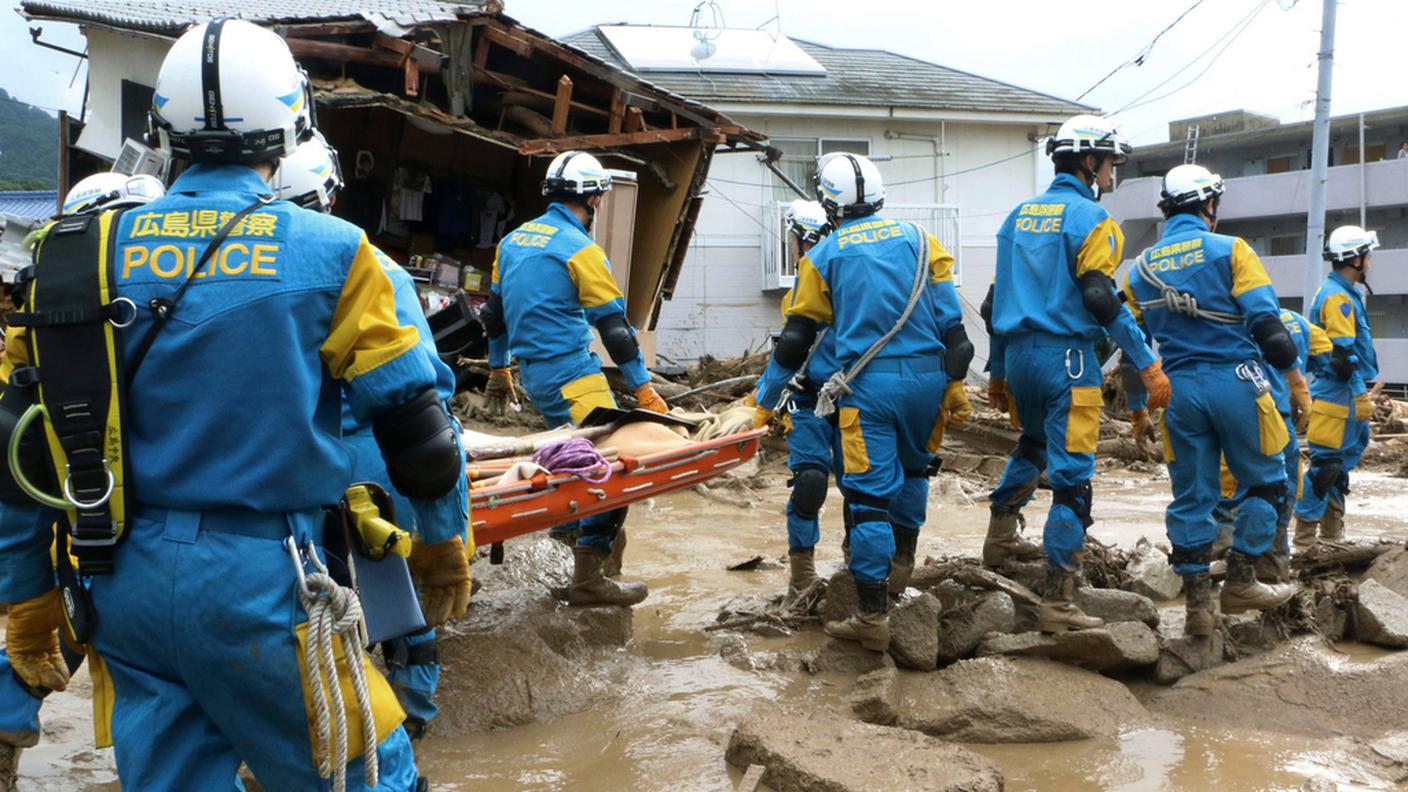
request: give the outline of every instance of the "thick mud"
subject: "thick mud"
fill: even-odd
[[[733,790],[741,774],[724,763],[724,749],[734,725],[760,707],[851,716],[846,699],[854,679],[840,675],[740,670],[719,657],[724,635],[703,633],[725,603],[739,595],[768,594],[785,588],[785,570],[775,567],[752,572],[727,572],[725,567],[759,553],[775,559],[786,554],[781,473],[770,473],[771,486],[707,497],[690,490],[633,507],[625,577],[649,583],[651,597],[635,611],[633,640],[627,649],[591,661],[615,690],[584,711],[551,721],[473,735],[429,734],[418,747],[423,770],[436,790]],[[1035,745],[969,746],[1002,769],[1008,790],[1072,790],[1297,789],[1310,778],[1324,778],[1347,790],[1393,788],[1359,771],[1342,740],[1233,730],[1165,716],[1125,730],[1118,738]],[[67,693],[52,697],[43,714],[45,740],[23,754],[21,790],[116,790],[110,751],[92,751],[86,676]],[[1094,537],[1129,548],[1142,536],[1162,540],[1167,483],[1163,475],[1106,470],[1096,478]],[[947,476],[934,487],[929,521],[920,542],[920,556],[977,552],[989,516],[972,485]],[[1369,473],[1357,476],[1346,522],[1352,536],[1404,535],[1408,493],[1401,479]],[[839,495],[831,491],[817,563],[824,575],[840,563]],[[747,637],[751,651],[780,651],[821,644],[819,632],[807,630],[788,638]],[[1050,495],[1044,491],[1028,511],[1036,535]],[[1370,660],[1382,652],[1349,644],[1349,659]],[[1136,683],[1135,695],[1146,700],[1161,689]],[[857,762],[884,762],[884,757],[858,755]],[[724,501],[754,498],[752,508]],[[450,707],[474,707],[473,700],[448,703]]]

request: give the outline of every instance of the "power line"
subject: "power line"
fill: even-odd
[[[1078,96],[1074,101],[1078,102],[1120,71],[1130,66],[1142,66],[1159,39],[1179,23],[1190,13],[1204,2],[1204,0],[1196,0],[1168,25],[1157,33],[1149,43],[1144,46],[1136,56],[1119,65]]]

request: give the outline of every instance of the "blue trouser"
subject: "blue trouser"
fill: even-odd
[[[232,789],[242,759],[270,792],[323,789],[312,753],[309,722],[300,681],[300,653],[293,629],[307,618],[297,598],[297,580],[282,538],[291,532],[301,540],[321,544],[322,510],[269,514],[241,511],[184,512],[144,509],[132,520],[116,553],[114,574],[92,578],[92,592],[100,623],[92,641],[111,677],[115,699],[111,721],[117,767],[124,788],[146,790]],[[410,741],[399,725],[379,744],[380,790],[413,790],[417,779]],[[348,764],[348,789],[363,790],[361,758]],[[368,677],[369,688],[382,681]]]
[[[840,478],[842,452],[840,448],[840,437],[835,424],[830,420],[817,417],[813,412],[815,400],[794,397],[788,408],[787,414],[790,425],[787,441],[789,446],[788,467],[795,476],[805,470],[819,471],[828,478],[834,473]],[[814,512],[809,515],[798,512],[795,490],[787,505],[787,524],[789,551],[814,547],[820,540],[819,518]]]
[[[1345,496],[1349,487],[1349,474],[1358,464],[1370,440],[1370,421],[1356,421],[1353,416],[1354,404],[1340,405],[1317,399],[1308,432],[1310,464],[1306,470],[1295,510],[1296,516],[1309,521],[1319,521],[1323,516],[1328,500],[1333,498],[1343,510]],[[1330,415],[1330,408],[1339,408],[1343,415]]]
[[[1090,482],[1093,476],[1102,398],[1100,390],[1102,378],[1092,341],[1034,333],[1007,337],[1005,360],[1008,387],[1024,432],[1017,447],[1010,456],[999,485],[989,496],[995,507],[1017,510],[1030,498],[1032,484],[1046,467],[1054,498],[1042,533],[1048,564],[1072,570],[1077,565],[1076,554],[1084,548],[1086,528],[1090,525]]]
[[[1271,547],[1286,498],[1285,437],[1274,429],[1285,424],[1268,394],[1259,394],[1254,384],[1237,376],[1235,363],[1191,363],[1169,370],[1173,396],[1164,416],[1165,457],[1170,475],[1173,499],[1166,512],[1166,527],[1173,550],[1174,571],[1184,575],[1206,572],[1218,530],[1212,514],[1221,496],[1220,459],[1224,459],[1233,476],[1249,493],[1235,511],[1232,549],[1247,556],[1260,556]],[[1268,454],[1263,447],[1274,447]]]
[[[1276,524],[1278,530],[1273,549],[1283,554],[1289,554],[1289,543],[1288,534],[1284,529],[1289,527],[1291,511],[1289,498],[1294,496],[1300,482],[1300,456],[1294,424],[1289,415],[1282,414],[1289,438],[1281,454],[1284,466],[1289,495],[1286,507],[1279,509]],[[1214,519],[1218,526],[1220,535],[1231,536],[1235,531],[1234,517],[1236,508],[1247,496],[1247,487],[1238,482],[1235,493],[1228,498],[1225,487],[1222,493],[1224,497],[1220,499],[1214,511]]]
[[[918,532],[925,520],[929,482],[925,474],[934,450],[931,446],[940,413],[941,397],[947,382],[940,359],[877,358],[851,383],[852,393],[842,399],[838,413],[844,471],[841,482],[848,499],[852,520],[850,572],[858,582],[878,582],[887,580],[896,545],[895,530]]]
[[[0,743],[24,747],[34,745],[41,735],[38,716],[43,700],[30,694],[14,673],[4,650],[0,649]]]
[[[542,361],[519,361],[522,385],[550,428],[580,423],[594,406],[617,406],[602,372],[602,365],[598,355],[589,351],[582,351]],[[554,526],[549,532],[555,535],[568,535],[580,531],[577,541],[578,545],[609,549],[625,519],[627,510],[623,508]]]
[[[383,644],[387,668],[387,679],[408,718],[407,726],[422,729],[439,714],[434,699],[440,676],[440,665],[435,655],[436,634],[433,628],[422,632],[394,639]]]

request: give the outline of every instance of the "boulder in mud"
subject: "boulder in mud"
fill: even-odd
[[[1408,548],[1398,547],[1378,556],[1364,574],[1363,580],[1372,580],[1403,596],[1408,598]]]
[[[1181,637],[1164,642],[1161,647],[1159,657],[1154,670],[1154,679],[1159,684],[1170,685],[1186,676],[1221,664],[1224,659],[1224,639],[1219,631],[1210,637]]]
[[[1358,640],[1392,648],[1408,648],[1408,598],[1398,593],[1375,580],[1365,580],[1358,586],[1358,599],[1354,618],[1355,635]]]
[[[1223,619],[1237,658],[1243,658],[1269,651],[1279,645],[1283,639],[1280,629],[1262,616],[1230,616]]]
[[[1323,596],[1316,602],[1315,617],[1316,631],[1327,640],[1334,641],[1342,640],[1350,632],[1350,614],[1351,608],[1342,605],[1332,596]]]
[[[1004,786],[1001,773],[990,761],[966,749],[916,732],[841,719],[771,713],[750,718],[733,731],[726,752],[726,760],[736,767],[765,766],[762,783],[776,792],[897,792],[901,790],[925,790],[929,792],[1000,792]]]
[[[1100,672],[1137,668],[1154,664],[1159,659],[1159,646],[1157,637],[1149,627],[1141,622],[1117,622],[1098,629],[1073,631],[1051,635],[1034,632],[995,636],[984,640],[977,649],[977,656],[1000,655],[1042,657],[1069,663]]]
[[[1134,592],[1117,589],[1084,586],[1076,589],[1075,605],[1088,615],[1103,619],[1108,623],[1135,621],[1141,622],[1152,628],[1157,628],[1159,623],[1159,614],[1152,600],[1146,596]]]
[[[1374,739],[1390,731],[1408,730],[1408,654],[1393,653],[1367,663],[1346,658],[1321,638],[1302,635],[1270,652],[1189,675],[1153,698],[1148,706],[1157,713],[1212,722],[1224,730],[1241,728],[1321,737],[1337,734]]]
[[[857,642],[830,638],[821,648],[803,659],[801,663],[802,667],[812,674],[835,673],[855,675],[865,674],[884,667],[894,668],[895,664],[889,653],[867,650]]]
[[[832,575],[827,584],[826,597],[823,603],[821,615],[823,623],[830,621],[842,621],[856,613],[858,606],[858,596],[854,580],[848,570],[843,566]]]
[[[880,725],[892,725],[897,719],[898,715],[895,708],[894,691],[898,675],[897,670],[892,666],[879,669],[858,677],[850,695],[848,701],[854,714],[862,721]]]
[[[1178,597],[1182,590],[1182,578],[1175,573],[1164,552],[1146,540],[1141,538],[1131,556],[1128,571],[1131,578],[1130,585],[1131,590],[1156,602],[1168,601]]]
[[[980,597],[974,603],[944,612],[940,618],[938,637],[938,653],[940,662],[949,662],[971,656],[985,637],[993,633],[1005,634],[1014,631],[1016,623],[1016,609],[1012,598],[1004,592],[989,592]]]
[[[932,674],[901,674],[896,687],[895,704],[899,726],[957,742],[990,743],[1052,742],[1118,736],[1122,730],[1144,723],[1149,715],[1124,684],[1062,663],[1036,658],[987,657],[960,661]]]
[[[917,596],[908,597],[890,610],[891,641],[889,650],[896,663],[903,667],[921,671],[932,671],[937,667],[940,602],[936,597],[928,593],[921,593]]]

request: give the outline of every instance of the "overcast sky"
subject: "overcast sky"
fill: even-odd
[[[833,46],[882,48],[1072,99],[1121,63],[1133,57],[1195,0],[1117,0],[1062,2],[1047,0],[862,0],[718,0],[728,27],[763,27]],[[1094,91],[1084,100],[1111,113],[1145,94],[1156,101],[1120,112],[1114,118],[1136,143],[1164,141],[1167,120],[1242,107],[1293,120],[1312,118],[1321,0],[1278,0],[1205,0],[1157,42],[1142,66],[1126,68]],[[1408,0],[1344,0],[1339,3],[1333,105],[1335,114],[1408,104]],[[13,12],[0,11],[0,85],[22,100],[51,109],[79,110],[84,74],[71,85],[76,59],[30,45],[26,22]],[[694,0],[589,0],[505,0],[507,14],[550,35],[563,35],[600,23],[689,24]],[[84,41],[73,26],[46,23],[44,39],[81,50]],[[1240,21],[1264,4],[1238,36],[1230,36]]]

